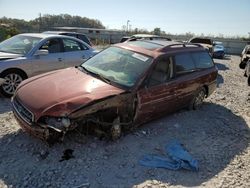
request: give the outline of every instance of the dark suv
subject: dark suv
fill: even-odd
[[[83,41],[84,43],[85,41],[88,45],[92,46],[92,45],[88,37],[85,35],[81,33],[72,32],[62,31],[44,31],[46,32],[42,32],[48,34],[53,34],[64,35],[74,37],[79,39]]]
[[[80,66],[52,72],[31,78],[20,84],[12,100],[15,116],[24,130],[48,141],[55,140],[63,138],[65,133],[77,127],[84,128],[91,128],[95,127],[102,132],[110,135],[112,139],[118,139],[123,130],[134,128],[138,125],[179,109],[186,107],[190,109],[197,109],[202,103],[205,97],[208,97],[216,88],[217,69],[211,57],[208,53],[201,45],[193,44],[187,44],[170,41],[158,41],[140,40],[124,43],[120,43],[112,46],[102,51],[88,60]]]

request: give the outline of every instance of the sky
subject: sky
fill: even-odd
[[[250,33],[250,0],[125,0],[42,0],[0,0],[0,17],[17,18],[19,19],[30,20],[37,18],[39,13],[56,15],[61,14],[70,14],[70,15],[86,17],[100,20],[105,27],[109,29],[122,29],[122,25],[127,25],[128,20],[132,28],[146,29],[150,31],[157,27],[158,27],[168,33],[175,34],[183,34],[187,32],[198,34],[210,35],[239,36],[249,37]]]

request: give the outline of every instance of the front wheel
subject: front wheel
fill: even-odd
[[[0,91],[3,95],[7,97],[11,97],[14,93],[18,85],[24,80],[24,76],[18,72],[13,71],[11,72],[7,72],[1,77],[5,80],[4,82],[0,87]]]
[[[189,108],[191,110],[196,110],[200,108],[206,96],[206,92],[205,88],[201,88],[201,89],[197,91],[195,95],[191,102],[190,101]]]

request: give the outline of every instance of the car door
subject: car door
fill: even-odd
[[[91,53],[89,48],[82,43],[79,42],[79,41],[67,38],[63,38],[63,44],[65,55],[64,53],[65,61],[65,67],[77,66],[81,64],[89,58],[91,57]]]
[[[136,122],[141,123],[162,115],[163,114],[174,111],[176,107],[176,82],[173,78],[173,62],[171,57],[164,57],[157,60],[155,65],[148,77],[145,81],[142,88],[138,90],[137,94],[138,100],[138,104],[136,116]]]
[[[44,55],[33,55],[31,59],[32,66],[33,72],[32,76],[35,75],[46,72],[54,70],[61,69],[65,67],[64,62],[64,56],[62,42],[60,38],[51,38],[47,40],[40,46],[39,50],[48,50],[48,54]]]
[[[179,108],[181,108],[188,105],[192,99],[195,92],[200,86],[200,82],[199,81],[200,77],[200,73],[196,69],[194,61],[190,53],[186,52],[188,53],[180,53],[173,56],[175,70],[176,90],[176,99],[178,100],[178,104]]]

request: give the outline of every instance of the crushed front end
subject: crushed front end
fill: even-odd
[[[46,141],[48,144],[52,144],[58,141],[62,141],[64,138],[64,136],[68,131],[73,130],[78,127],[83,128],[87,128],[90,124],[92,129],[94,127],[104,134],[109,134],[111,139],[115,140],[120,137],[121,133],[122,126],[129,128],[133,121],[135,111],[135,100],[130,93],[127,93],[106,98],[101,100],[95,101],[89,104],[80,106],[75,110],[68,113],[62,113],[62,116],[53,116],[53,112],[51,115],[41,115],[37,120],[34,113],[33,113],[15,97],[12,98],[13,113],[21,128],[26,132],[34,136]],[[134,102],[128,104],[128,101],[134,101]]]

